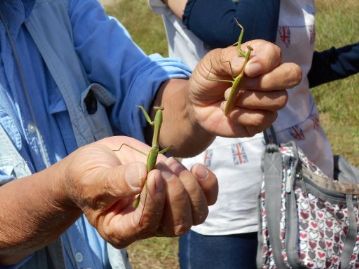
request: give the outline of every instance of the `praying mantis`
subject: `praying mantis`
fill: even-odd
[[[234,76],[233,73],[232,67],[230,62],[228,61],[231,70],[232,76],[232,80],[218,79],[213,79],[209,78],[209,74],[207,78],[207,79],[215,81],[219,81],[231,83],[232,84],[224,111],[224,115],[228,116],[233,109],[234,108],[234,104],[236,100],[236,97],[239,91],[239,85],[241,81],[244,76],[244,69],[250,58],[251,53],[254,49],[250,46],[247,46],[247,50],[245,51],[241,49],[241,45],[243,40],[244,30],[243,26],[240,24],[236,18],[234,18],[235,21],[237,25],[241,28],[241,32],[236,43],[234,43],[234,46],[237,46],[237,50],[238,56],[243,57],[244,57],[244,62],[242,68],[240,72],[237,76]],[[211,70],[209,73],[210,74]]]
[[[154,119],[152,120],[147,112],[143,106],[139,105],[138,107],[142,112],[148,124],[153,125],[153,135],[152,139],[151,148],[147,154],[146,167],[147,173],[154,169],[156,164],[158,155],[167,152],[171,147],[167,147],[161,150],[160,151],[159,140],[160,130],[162,125],[163,119],[163,107],[154,107],[155,113]],[[133,205],[136,209],[139,204],[141,196],[139,194],[134,201]],[[144,204],[141,216],[140,221],[141,223],[144,208],[146,203],[147,197],[147,188],[145,192]],[[120,148],[113,151],[119,151],[123,145],[127,145],[128,147],[133,148],[132,147],[126,144],[122,144]],[[133,149],[143,154],[146,154],[134,148]],[[144,186],[147,186],[145,180]]]

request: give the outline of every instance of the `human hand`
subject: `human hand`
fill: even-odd
[[[239,86],[240,88],[232,111],[227,117],[223,112],[228,96],[231,85],[227,82],[223,82],[223,79],[232,80],[232,70],[235,76],[239,74],[242,68],[245,58],[237,56],[237,48],[233,46],[223,49],[216,49],[208,53],[196,67],[190,80],[190,88],[188,98],[188,114],[192,116],[192,121],[199,124],[203,129],[215,135],[235,137],[252,136],[270,126],[277,116],[277,111],[285,105],[287,100],[286,88],[291,88],[300,82],[301,78],[301,71],[298,65],[291,63],[281,63],[280,50],[276,45],[262,40],[255,40],[242,44],[243,51],[247,49],[247,46],[254,48],[250,59],[244,70],[245,75]]]
[[[102,237],[116,247],[125,247],[136,240],[154,236],[176,236],[184,233],[193,225],[203,222],[208,214],[208,206],[215,202],[218,190],[217,181],[214,174],[201,165],[195,166],[191,172],[187,170],[173,158],[167,158],[161,155],[156,168],[147,174],[145,164],[146,157],[134,149],[148,153],[150,147],[132,138],[119,136],[107,138],[79,149],[63,160],[67,163],[65,191],[75,206],[81,209],[94,227],[98,230]],[[142,194],[147,192],[147,196],[141,194],[141,201],[137,208],[132,207],[135,196],[140,193],[145,183]],[[120,151],[113,151],[118,149],[122,145]]]

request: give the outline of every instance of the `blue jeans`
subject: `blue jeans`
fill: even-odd
[[[251,233],[220,236],[210,236],[202,235],[195,232],[191,231],[181,237],[179,241],[179,254],[180,268],[183,269],[256,269],[257,238],[257,233]]]

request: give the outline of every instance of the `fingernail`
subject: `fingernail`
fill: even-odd
[[[249,62],[245,68],[245,71],[247,75],[251,77],[255,76],[260,75],[262,71],[262,67],[259,63],[255,62]]]
[[[143,179],[146,174],[145,172],[145,168],[146,167],[135,164],[131,164],[133,165],[128,165],[126,168],[125,176],[126,181],[131,188],[136,191],[141,189]]]
[[[207,168],[204,166],[199,164],[195,166],[194,172],[196,175],[197,179],[201,180],[202,181],[206,180],[208,177],[209,172]]]

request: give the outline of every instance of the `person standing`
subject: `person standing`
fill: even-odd
[[[279,111],[278,116],[273,125],[278,142],[283,143],[293,139],[310,159],[328,176],[333,177],[333,156],[329,142],[320,125],[318,112],[310,88],[319,84],[346,77],[359,71],[359,44],[354,44],[338,49],[332,49],[322,52],[314,52],[315,32],[315,9],[314,0],[297,1],[293,0],[243,0],[239,1],[223,0],[148,0],[154,12],[162,15],[167,35],[169,56],[179,58],[192,67],[211,49],[224,47],[236,43],[242,28],[237,25],[236,20],[244,27],[244,41],[259,38],[274,42],[281,48],[284,61],[293,61],[300,65],[303,71],[301,83],[294,88],[288,90],[289,98],[287,105]],[[257,197],[262,179],[261,160],[265,145],[263,133],[251,137],[243,138],[229,138],[219,137],[203,152],[197,156],[182,161],[189,168],[196,162],[201,162],[214,171],[219,181],[219,194],[217,203],[210,207],[209,216],[203,224],[192,227],[190,232],[182,236],[179,243],[180,268],[255,268],[257,243],[258,216],[257,207]],[[246,91],[241,89],[239,93],[239,99],[247,95]]]

